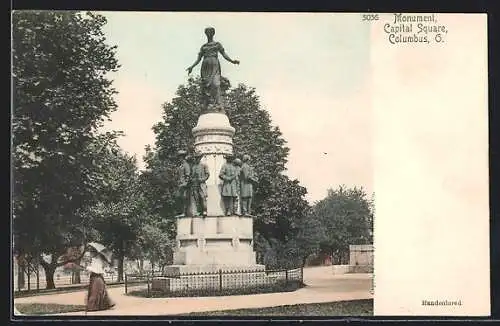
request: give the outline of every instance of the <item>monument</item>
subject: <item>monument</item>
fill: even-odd
[[[246,270],[260,271],[265,270],[265,266],[256,264],[256,257],[253,247],[253,217],[247,214],[242,216],[231,202],[228,207],[227,197],[234,199],[234,190],[240,182],[233,182],[235,176],[240,170],[230,166],[233,155],[233,137],[236,131],[231,125],[222,100],[220,87],[221,69],[218,54],[233,64],[239,64],[239,60],[231,60],[220,43],[213,40],[215,29],[209,27],[204,30],[208,40],[201,48],[195,63],[187,69],[188,73],[202,60],[201,75],[202,103],[201,114],[192,130],[194,138],[194,156],[198,158],[198,167],[191,169],[191,176],[202,170],[202,181],[195,184],[195,200],[201,208],[190,214],[185,212],[177,217],[177,242],[172,265],[166,267],[166,274],[173,275],[208,272]],[[183,188],[186,184],[183,178],[180,183]],[[187,167],[181,171],[188,171]],[[185,195],[185,187],[182,191]]]

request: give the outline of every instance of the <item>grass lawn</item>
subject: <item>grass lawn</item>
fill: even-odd
[[[67,305],[47,303],[48,304],[42,303],[21,303],[15,305],[18,311],[23,314],[30,315],[38,315],[51,314],[72,312],[83,311],[86,309],[85,305]]]
[[[261,308],[243,309],[219,311],[201,312],[187,314],[184,316],[373,316],[373,299],[368,299],[366,300],[360,300],[333,302],[308,304],[304,304],[280,306],[275,307]]]

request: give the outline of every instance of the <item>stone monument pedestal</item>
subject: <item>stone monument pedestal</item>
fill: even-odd
[[[209,216],[205,217],[179,217],[177,221],[177,245],[174,255],[173,265],[167,266],[165,270],[168,275],[176,275],[188,273],[201,273],[215,272],[221,270],[225,271],[250,270],[254,271],[264,270],[266,266],[256,264],[256,256],[253,250],[253,218],[249,216]]]

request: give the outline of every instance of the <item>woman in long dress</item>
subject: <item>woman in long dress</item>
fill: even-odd
[[[235,64],[239,64],[239,60],[232,60],[226,53],[221,43],[214,41],[213,38],[215,34],[215,29],[211,27],[208,27],[204,30],[207,37],[207,43],[201,46],[197,60],[191,66],[187,68],[188,74],[190,74],[195,66],[203,59],[201,69],[203,106],[205,111],[208,109],[209,102],[209,98],[212,97],[216,106],[220,109],[221,103],[221,94],[220,90],[221,72],[220,63],[218,59],[218,52],[229,62]]]
[[[115,304],[110,298],[106,289],[106,285],[103,277],[104,271],[103,265],[104,263],[103,259],[97,255],[92,258],[92,263],[85,269],[90,273],[89,280],[89,284],[86,303],[87,308],[85,309],[88,311],[93,311],[106,310],[112,308]]]

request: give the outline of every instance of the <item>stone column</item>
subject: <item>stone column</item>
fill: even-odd
[[[203,114],[199,118],[197,124],[192,130],[195,140],[194,146],[195,150],[204,154],[202,160],[208,167],[210,172],[210,176],[206,183],[208,192],[207,205],[207,216],[223,216],[224,214],[222,197],[220,192],[221,182],[218,176],[221,168],[225,161],[224,154],[233,154],[233,144],[232,140],[235,130],[230,124],[227,116],[224,113],[212,112]]]

